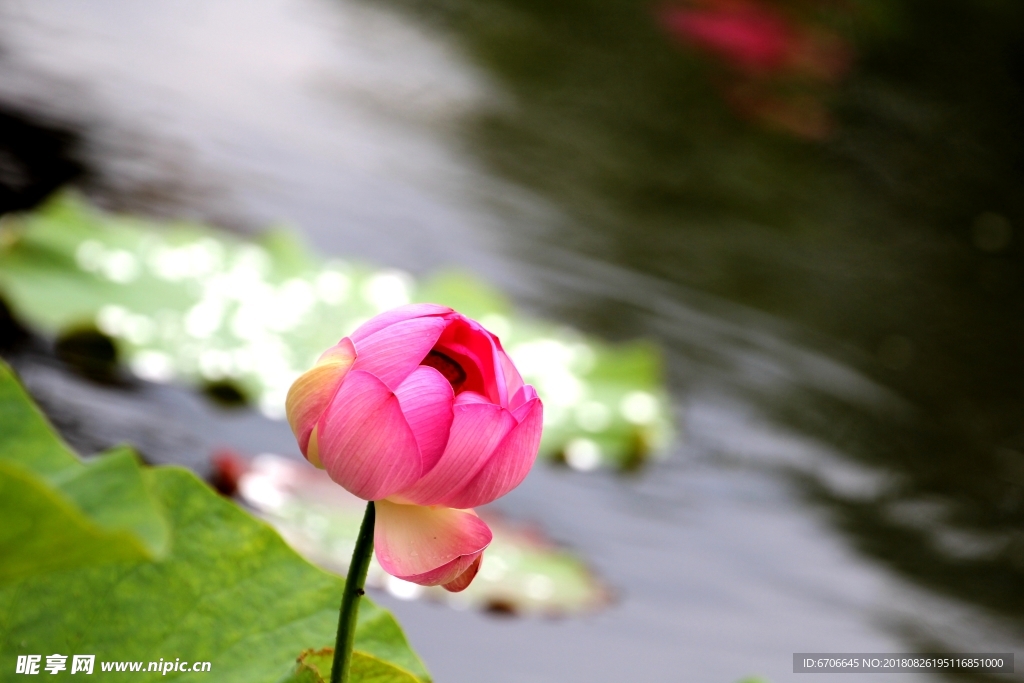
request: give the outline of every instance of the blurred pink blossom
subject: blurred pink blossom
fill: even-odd
[[[659,11],[659,19],[666,30],[680,41],[729,66],[721,87],[725,98],[737,113],[767,126],[805,139],[821,139],[832,130],[831,118],[822,100],[824,86],[835,83],[848,72],[852,59],[852,51],[848,44],[832,31],[811,21],[799,19],[766,0],[694,0],[686,5],[672,5]]]
[[[738,69],[753,73],[776,71],[786,66],[790,54],[797,42],[796,31],[785,18],[770,8],[751,3],[717,3],[715,8],[674,8],[666,11],[663,19],[667,28],[691,44],[728,62]]]

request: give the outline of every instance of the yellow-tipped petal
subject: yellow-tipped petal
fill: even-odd
[[[324,467],[320,459],[319,452],[317,434],[317,428],[315,425],[312,431],[311,431],[305,454],[306,459],[317,468],[324,469]]]
[[[346,338],[323,354],[316,365],[297,379],[290,388],[286,400],[286,413],[290,426],[298,441],[301,450],[306,457],[311,434],[324,410],[330,402],[355,360],[356,352],[350,340]]]
[[[491,530],[472,510],[399,504],[388,500],[379,500],[375,502],[377,519],[374,537],[376,557],[384,570],[401,579],[422,585],[442,585],[455,582],[474,564],[492,539]]]

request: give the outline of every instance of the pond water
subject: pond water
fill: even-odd
[[[748,674],[789,681],[794,652],[1010,651],[1024,637],[1024,287],[1018,226],[1023,225],[1021,9],[1001,3],[780,3],[789,18],[790,61],[770,73],[679,30],[682,9],[726,7],[727,2],[674,6],[614,0],[546,4],[522,0],[397,1],[387,7],[342,0],[156,0],[5,0],[0,3],[0,102],[80,135],[86,191],[104,205],[148,213],[196,217],[248,232],[278,221],[297,226],[317,249],[425,273],[446,265],[472,270],[511,293],[526,309],[614,339],[649,336],[664,346],[681,436],[668,459],[630,477],[541,467],[498,506],[512,518],[539,522],[552,537],[580,552],[618,595],[603,613],[575,620],[509,619],[377,596],[398,615],[438,681],[451,683],[657,680],[734,681]],[[22,360],[25,382],[74,442],[87,449],[129,438],[153,459],[204,467],[211,447],[290,452],[288,427],[248,413],[220,413],[185,391],[159,387],[129,398],[70,378],[42,362]],[[833,66],[809,71],[802,50]]]

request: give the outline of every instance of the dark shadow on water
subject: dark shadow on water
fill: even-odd
[[[80,144],[77,134],[65,127],[49,122],[39,121],[37,116],[30,116],[11,108],[0,106],[0,214],[30,208],[40,202],[58,187],[84,174],[84,168],[78,157]]]

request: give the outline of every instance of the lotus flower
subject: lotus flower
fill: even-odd
[[[377,559],[385,571],[401,579],[423,585],[441,585],[452,592],[465,589],[478,571],[483,552],[492,539],[490,528],[471,510],[511,491],[525,478],[538,453],[542,425],[542,405],[533,387],[525,384],[496,337],[477,323],[446,307],[426,303],[399,307],[372,318],[321,356],[314,367],[294,381],[285,403],[289,421],[304,456],[352,494],[376,504],[374,543]]]

